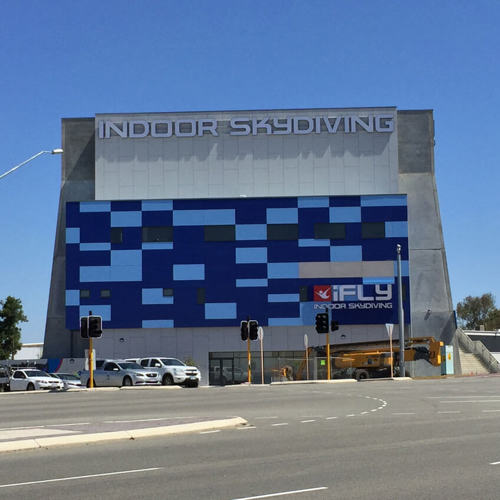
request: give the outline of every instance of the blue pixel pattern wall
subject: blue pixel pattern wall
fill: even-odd
[[[66,239],[66,328],[79,329],[79,317],[91,313],[102,315],[104,328],[149,328],[235,326],[249,315],[264,325],[312,325],[317,308],[323,304],[315,294],[316,287],[328,286],[332,296],[327,300],[340,324],[380,324],[397,321],[396,260],[396,244],[402,245],[403,286],[406,322],[409,322],[408,241],[407,205],[405,195],[167,200],[67,202]]]

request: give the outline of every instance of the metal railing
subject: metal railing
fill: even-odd
[[[490,373],[500,373],[500,364],[497,360],[485,346],[481,341],[474,341],[469,338],[470,337],[459,328],[456,331],[456,337],[459,345],[465,352],[475,354],[481,362]]]

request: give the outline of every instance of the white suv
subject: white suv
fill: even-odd
[[[198,368],[194,366],[189,366],[176,358],[154,357],[149,358],[143,358],[136,360],[143,368],[152,368],[157,370],[160,374],[163,385],[183,384],[187,386],[198,387],[201,378],[201,374]]]

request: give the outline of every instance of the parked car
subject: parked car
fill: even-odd
[[[28,369],[18,369],[14,371],[10,380],[10,391],[25,391],[44,389],[56,389],[60,390],[64,388],[62,380],[52,377],[47,373],[41,370],[26,368]]]
[[[94,387],[105,386],[114,386],[116,387],[138,385],[157,385],[161,384],[161,379],[157,370],[145,369],[137,363],[128,361],[117,360],[115,361],[107,361],[99,368],[93,371],[94,383]],[[81,372],[80,377],[81,382],[86,388],[90,386],[90,372],[86,370]]]
[[[0,366],[0,392],[3,391],[8,391],[9,389],[9,382],[10,378],[9,374],[9,370],[7,366]]]
[[[201,377],[200,370],[194,366],[189,366],[175,358],[158,357],[141,358],[136,361],[143,367],[155,369],[160,375],[162,385],[171,385],[175,384],[198,387]]]
[[[54,373],[49,375],[59,378],[63,382],[65,390],[72,389],[84,388],[85,387],[81,382],[80,377],[74,374],[68,373]]]

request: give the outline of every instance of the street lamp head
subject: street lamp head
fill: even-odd
[[[61,154],[63,153],[63,149],[59,148],[55,149],[54,148],[51,152],[51,154]]]

